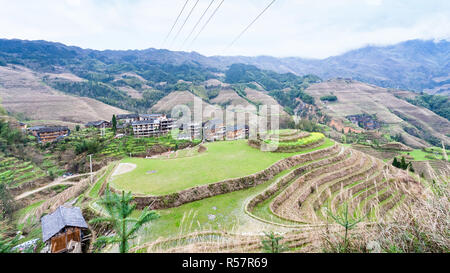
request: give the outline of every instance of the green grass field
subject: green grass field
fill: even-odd
[[[251,188],[220,195],[189,203],[174,208],[159,210],[160,218],[150,223],[139,235],[139,239],[145,242],[152,241],[160,237],[167,238],[176,235],[188,234],[197,231],[230,231],[242,229],[249,230],[251,224],[254,220],[244,212],[244,207],[249,198],[262,192],[270,185],[293,169],[292,167],[290,170],[286,170],[277,175],[270,180]],[[133,215],[137,218],[141,211],[136,210]],[[292,222],[279,220],[284,224],[292,224]],[[210,215],[214,215],[214,219],[209,218]],[[331,140],[329,143],[334,144]],[[311,152],[307,151],[302,153]]]
[[[325,137],[322,133],[311,133],[310,136],[303,138],[298,139],[297,141],[287,142],[281,142],[277,143],[276,141],[269,140],[265,140],[265,142],[269,144],[272,143],[276,143],[280,146],[300,146],[307,145],[313,143],[315,143],[321,140]]]
[[[207,152],[190,157],[163,160],[157,159],[128,158],[121,161],[123,163],[132,163],[137,165],[137,168],[131,172],[120,175],[114,178],[110,184],[116,189],[128,191],[141,194],[160,195],[168,194],[196,186],[217,182],[225,179],[241,177],[255,173],[268,167],[279,160],[297,154],[295,153],[274,153],[264,152],[250,147],[244,139],[238,141],[209,143],[205,145],[208,149]],[[324,144],[317,148],[301,152],[304,153],[332,146],[334,143],[328,139]],[[156,171],[156,173],[150,174],[148,172]]]
[[[444,158],[442,154],[442,149],[434,147],[430,148],[427,148],[427,151],[423,151],[422,149],[416,149],[410,152],[402,152],[402,154],[409,155],[413,157],[415,161],[437,160],[443,160]]]

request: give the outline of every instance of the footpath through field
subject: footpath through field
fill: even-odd
[[[60,177],[58,178],[53,182],[42,187],[29,191],[23,193],[15,197],[15,200],[20,200],[36,193],[55,186],[62,185],[74,185],[78,183],[76,182],[66,182],[69,180],[74,178],[86,176],[92,174],[90,173],[86,173],[88,174],[81,174],[68,177],[64,178]],[[93,174],[95,174],[95,173],[91,173]]]

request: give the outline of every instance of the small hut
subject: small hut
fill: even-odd
[[[57,210],[50,214],[42,217],[41,222],[42,228],[43,240],[49,247],[51,253],[81,253],[81,245],[83,237],[83,230],[89,228],[81,212],[81,209],[77,207],[69,208],[61,206]]]

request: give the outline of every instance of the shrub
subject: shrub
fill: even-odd
[[[328,96],[322,96],[320,99],[321,101],[325,101],[334,102],[338,100],[337,96],[333,95],[326,95]]]

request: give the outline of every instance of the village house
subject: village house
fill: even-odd
[[[160,127],[160,122],[157,120],[145,120],[141,121],[137,121],[130,123],[133,128],[133,132],[135,137],[151,137],[158,136],[161,134]]]
[[[27,124],[22,122],[20,122],[19,125],[20,129],[24,132],[27,130]]]
[[[133,122],[141,120],[140,119],[139,114],[124,114],[120,115],[117,115],[116,117],[117,121],[122,123],[129,124]]]
[[[32,135],[36,137],[39,143],[48,143],[52,142],[57,141],[69,135],[70,135],[70,130],[68,127],[64,126],[35,126],[37,127],[33,127],[29,128],[29,132],[30,131]]]
[[[89,122],[86,124],[85,125],[86,128],[110,128],[112,126],[111,122],[102,120],[98,120],[100,121],[95,121]]]
[[[147,120],[164,119],[166,118],[166,115],[162,114],[139,114],[139,120],[142,121]]]
[[[165,135],[169,133],[173,129],[174,119],[168,118],[164,115],[160,114],[143,114],[139,116],[139,120],[131,122],[131,125],[133,128],[134,135],[137,137],[149,137]]]
[[[86,239],[83,234],[83,231],[89,228],[81,212],[81,208],[75,207],[69,208],[61,206],[52,213],[41,218],[41,222],[43,241],[48,247],[50,253],[82,253],[82,243]]]
[[[201,139],[202,137],[202,124],[200,123],[194,123],[183,124],[179,129],[180,129],[180,133],[178,137],[179,140],[184,139],[188,140]]]
[[[244,125],[236,125],[232,126],[228,126],[226,129],[226,139],[228,140],[232,140],[245,139],[248,135],[248,127]]]
[[[203,126],[204,130],[204,138],[208,141],[213,141],[224,140],[226,131],[226,127],[222,119],[214,119],[212,120],[206,121]]]
[[[160,129],[163,134],[166,134],[170,132],[174,127],[175,120],[171,118],[164,117],[159,119],[160,123]]]
[[[375,118],[370,115],[366,114],[362,114],[360,115],[353,115],[345,117],[349,120],[349,121],[358,126],[366,130],[374,130],[380,128],[380,124]]]
[[[162,114],[141,114],[140,117],[140,121],[148,121],[155,120],[159,122],[159,126],[160,134],[166,134],[170,132],[173,128],[175,120],[171,118],[168,118],[166,115]]]

